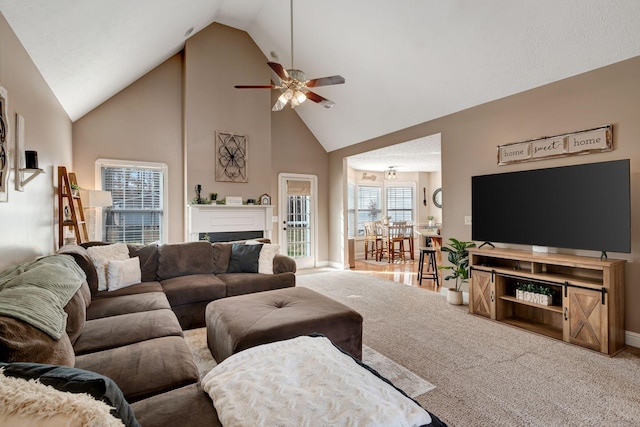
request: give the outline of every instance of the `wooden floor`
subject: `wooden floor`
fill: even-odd
[[[406,285],[418,287],[432,291],[439,292],[442,286],[437,287],[432,280],[423,279],[421,284],[418,283],[418,270],[419,266],[418,257],[416,254],[415,260],[408,259],[404,262],[399,262],[389,263],[385,260],[381,262],[377,262],[373,260],[356,259],[354,268],[350,270],[365,273]],[[440,271],[440,279],[443,277]]]

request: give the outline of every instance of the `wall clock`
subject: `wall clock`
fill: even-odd
[[[215,180],[221,182],[248,182],[247,168],[248,158],[248,145],[247,136],[243,135],[239,135],[228,132],[216,131],[215,154]]]
[[[439,208],[442,208],[442,190],[443,189],[439,188],[435,190],[432,197],[434,205]]]

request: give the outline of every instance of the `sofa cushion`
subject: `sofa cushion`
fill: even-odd
[[[114,260],[124,260],[129,258],[129,253],[127,245],[123,243],[115,243],[110,245],[101,245],[92,246],[87,249],[87,252],[93,263],[97,273],[98,281],[98,291],[107,290],[107,270],[108,262]]]
[[[6,377],[11,377],[37,381],[42,384],[53,388],[62,392],[86,394],[97,400],[104,402],[111,407],[110,413],[121,420],[128,427],[136,427],[140,426],[131,407],[125,399],[120,389],[111,379],[96,373],[74,368],[46,364],[24,363],[18,363],[6,364],[0,363]],[[60,407],[61,411],[66,408]]]
[[[76,367],[99,373],[113,379],[122,391],[126,399],[130,403],[161,393],[195,383],[199,380],[198,371],[186,341],[181,337],[163,337],[144,341],[125,346],[83,355],[76,356]]]
[[[291,287],[295,286],[295,273],[284,273],[272,275],[255,273],[233,273],[231,274],[223,274],[215,276],[225,283],[227,292],[227,297],[231,296],[240,295],[256,292]]]
[[[231,255],[232,248],[232,244],[228,243],[212,243],[213,261],[214,265],[213,272],[215,274],[219,274],[226,273],[228,269]]]
[[[105,350],[159,337],[170,336],[182,336],[182,329],[173,311],[166,309],[161,309],[136,313],[132,313],[91,320],[87,322],[82,333],[74,344],[74,348],[76,355]]]
[[[81,287],[74,295],[64,308],[65,313],[67,314],[66,327],[66,332],[72,344],[75,342],[81,333],[85,325],[86,317],[86,307],[85,300]]]
[[[70,366],[74,366],[74,352],[68,336],[65,332],[60,339],[56,340],[45,333],[23,321],[10,317],[0,316],[0,361],[7,362],[24,362],[45,363]]]
[[[210,274],[193,274],[191,275],[172,278],[161,281],[162,287],[171,305],[176,306],[198,302],[215,300],[226,296],[226,286],[217,276]]]
[[[141,277],[141,282],[155,281],[157,280],[158,258],[158,245],[155,243],[145,245],[140,245],[128,244],[129,254],[130,258],[138,257],[140,261]]]
[[[222,427],[210,397],[202,389],[199,384],[192,384],[136,402],[131,405],[138,421],[144,426],[165,427],[181,426],[198,427]]]
[[[227,273],[258,273],[258,262],[260,254],[262,248],[262,244],[258,244],[248,245],[235,243],[232,247],[231,255],[228,268]]]
[[[108,298],[98,298],[94,299],[91,306],[87,311],[87,320],[90,320],[123,314],[170,308],[167,298],[163,292],[149,292],[147,293],[126,295]]]
[[[164,292],[160,283],[156,281],[150,282],[144,282],[131,286],[119,289],[115,291],[101,291],[94,295],[95,299],[116,297],[126,295],[140,294],[152,292]]]
[[[213,249],[210,243],[202,241],[203,242],[194,242],[160,245],[158,249],[159,257],[158,272],[158,277],[161,281],[170,278],[192,274],[211,274],[213,271]]]
[[[140,261],[138,257],[136,257],[123,260],[113,260],[108,262],[107,273],[107,291],[114,291],[137,284],[141,282],[141,276]]]

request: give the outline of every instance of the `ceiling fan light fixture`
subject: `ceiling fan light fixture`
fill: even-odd
[[[396,180],[397,177],[397,173],[396,168],[395,170],[393,166],[390,166],[388,170],[385,173],[385,178],[388,180]]]
[[[295,91],[295,95],[294,97],[298,104],[302,104],[307,98],[304,92],[300,91]]]

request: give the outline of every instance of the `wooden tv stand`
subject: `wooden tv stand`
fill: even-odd
[[[625,346],[624,310],[625,260],[603,259],[562,254],[534,253],[516,250],[495,248],[474,248],[469,250],[471,277],[469,284],[469,312],[478,315],[610,355],[614,355]],[[545,286],[552,289],[556,295],[551,305],[544,305],[516,298],[516,282],[527,282]]]

